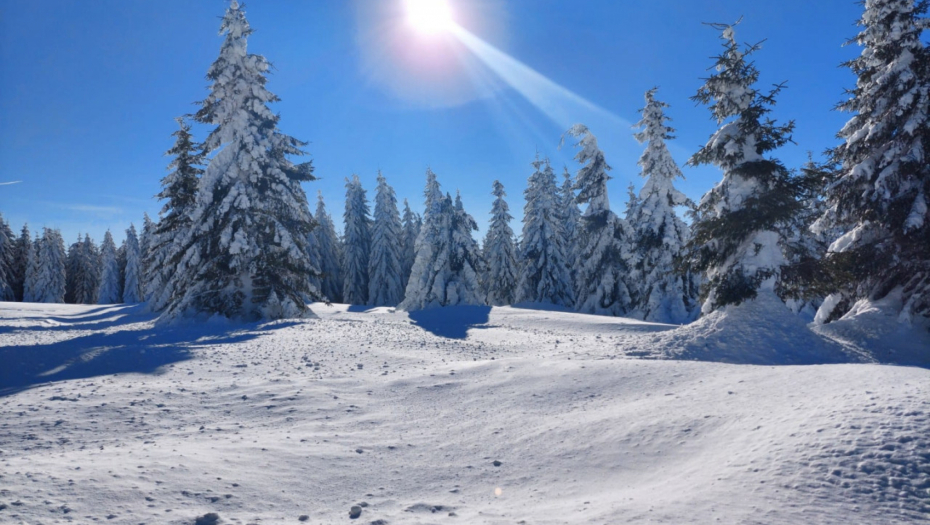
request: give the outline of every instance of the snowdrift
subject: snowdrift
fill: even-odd
[[[813,332],[766,342],[764,335],[778,326],[762,323],[755,308],[732,309],[714,323],[681,327],[560,312],[510,308],[454,307],[444,316],[416,316],[390,309],[313,305],[317,318],[264,324],[184,326],[165,331],[138,307],[0,304],[0,382],[27,378],[0,395],[0,523],[150,523],[186,525],[211,512],[227,523],[329,523],[767,523],[902,523],[926,521],[930,506],[930,369],[864,363],[815,366],[757,366],[709,362],[712,347],[738,358],[738,349],[752,350],[751,359],[772,361],[773,348],[787,349],[798,361],[821,362],[851,354]],[[805,352],[803,344],[828,341]],[[676,336],[685,350],[673,353]],[[350,522],[352,507],[362,514]]]

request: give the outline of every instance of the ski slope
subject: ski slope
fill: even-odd
[[[0,523],[194,524],[197,517],[216,512],[222,523],[506,524],[731,523],[921,523],[930,518],[930,368],[875,364],[875,353],[848,329],[832,339],[772,313],[761,303],[683,327],[561,312],[513,308],[462,307],[411,313],[315,303],[313,319],[245,325],[218,322],[160,327],[138,307],[0,303]],[[907,340],[921,342],[917,329]]]

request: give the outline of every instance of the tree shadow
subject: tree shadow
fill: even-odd
[[[120,325],[128,325],[154,320],[155,315],[142,313],[141,307],[128,307],[132,313],[122,316],[120,320],[106,323],[107,332],[99,332],[104,328],[98,321],[84,325],[76,317],[68,328],[75,330],[94,330],[94,333],[48,344],[18,345],[0,347],[0,398],[45,384],[60,381],[127,373],[156,374],[165,366],[192,359],[194,350],[200,347],[244,342],[258,337],[261,333],[298,324],[294,322],[235,324],[202,323],[179,326],[151,326],[141,329],[119,329]],[[36,331],[50,328],[38,326],[12,330],[17,331]]]
[[[409,312],[408,316],[416,325],[437,336],[452,339],[465,339],[469,328],[488,324],[491,306],[456,306],[428,309]]]

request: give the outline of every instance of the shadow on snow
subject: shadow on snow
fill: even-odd
[[[238,324],[199,323],[173,327],[149,325],[142,329],[119,329],[132,324],[153,321],[158,315],[144,313],[141,306],[115,308],[102,314],[95,310],[86,315],[48,317],[61,325],[5,329],[1,333],[59,330],[89,331],[93,333],[47,344],[0,346],[0,397],[8,396],[43,384],[65,380],[128,373],[155,374],[164,366],[192,359],[195,348],[243,342],[256,338],[261,332],[293,325],[298,323]]]
[[[416,325],[433,334],[441,337],[453,339],[465,339],[469,328],[487,324],[491,310],[491,306],[455,306],[453,307],[436,308],[409,312],[409,317]]]

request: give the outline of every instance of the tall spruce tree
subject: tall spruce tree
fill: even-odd
[[[15,277],[15,237],[12,229],[0,214],[0,301],[15,301],[14,285]]]
[[[377,180],[378,184],[376,191],[374,217],[371,229],[371,254],[369,260],[369,281],[368,304],[375,306],[395,306],[402,301],[404,290],[402,260],[403,232],[394,191],[379,171]]]
[[[109,229],[105,234],[100,251],[100,266],[101,270],[100,283],[100,287],[97,296],[97,300],[98,304],[115,304],[121,302],[122,295],[121,282],[122,284],[118,259],[117,249]]]
[[[48,228],[43,228],[43,236],[38,240],[35,259],[34,282],[32,286],[33,294],[32,302],[47,303],[64,303],[66,291],[66,275],[67,257],[63,239],[59,231]]]
[[[325,298],[332,302],[341,302],[343,285],[342,270],[342,249],[340,240],[335,230],[332,218],[326,210],[322,194],[319,191],[315,216],[317,227],[314,232],[316,240],[319,246],[322,293]]]
[[[629,313],[635,305],[635,285],[629,281],[630,271],[636,263],[636,256],[632,249],[633,232],[628,223],[610,210],[606,183],[610,178],[607,172],[611,169],[597,143],[597,139],[585,125],[577,124],[567,131],[567,135],[579,138],[577,145],[580,149],[574,158],[582,165],[576,175],[574,185],[577,203],[588,204],[581,218],[580,246],[576,266],[576,310],[585,313],[619,316]]]
[[[849,91],[850,98],[839,105],[838,109],[855,114],[837,135],[844,141],[832,152],[839,168],[827,190],[829,209],[818,225],[821,229],[837,226],[846,232],[830,246],[826,258],[828,271],[832,274],[837,293],[825,302],[818,317],[826,321],[842,316],[857,299],[878,300],[897,290],[901,294],[900,319],[906,322],[916,315],[930,317],[930,128],[928,113],[930,103],[930,54],[921,39],[922,32],[930,23],[926,16],[928,2],[908,0],[868,0],[859,23],[863,30],[851,41],[863,47],[861,55],[845,64],[858,76],[856,87]]]
[[[571,275],[562,244],[564,236],[556,177],[548,160],[542,160],[537,156],[533,163],[534,173],[528,178],[528,186],[524,192],[525,200],[522,237],[519,249],[520,275],[516,296],[516,302],[547,303],[569,307],[574,305]]]
[[[366,194],[357,175],[353,175],[352,179],[346,179],[346,199],[344,216],[343,255],[343,270],[344,282],[342,295],[344,302],[357,305],[364,305],[368,303],[369,280],[369,261],[371,249],[371,223],[369,207]]]
[[[210,91],[194,118],[201,123],[215,126],[204,143],[204,151],[215,152],[199,182],[196,205],[191,216],[192,227],[182,242],[184,252],[179,265],[179,278],[173,282],[174,293],[166,312],[169,317],[191,314],[216,314],[239,320],[276,319],[302,316],[307,312],[306,301],[321,297],[309,279],[317,270],[310,265],[308,237],[314,225],[301,182],[314,180],[312,163],[294,164],[288,157],[306,154],[300,149],[305,143],[278,131],[279,118],[267,105],[280,99],[265,88],[269,63],[263,56],[247,53],[247,40],[252,31],[239,2],[232,0],[221,23],[220,32],[225,38],[218,58],[209,69]]]
[[[66,302],[76,304],[96,304],[99,285],[100,260],[97,248],[90,236],[85,234],[83,239],[79,236],[77,241],[69,247],[67,265],[67,274]]]
[[[143,302],[148,301],[148,295],[147,291],[151,277],[151,272],[150,267],[152,247],[155,231],[157,225],[152,221],[147,212],[143,212],[143,227],[139,237],[140,258],[141,298]]]
[[[460,198],[455,204],[449,195],[443,196],[435,174],[428,168],[425,195],[425,210],[422,227],[416,243],[416,257],[401,308],[409,311],[462,304],[469,305],[483,304],[478,277],[482,264],[480,254],[471,232],[477,229],[476,221],[462,208]]]
[[[667,148],[666,141],[673,138],[674,129],[667,125],[669,118],[665,114],[666,103],[656,100],[654,88],[645,93],[646,104],[642,111],[642,118],[635,126],[643,128],[633,136],[647,147],[638,162],[646,181],[626,219],[634,229],[634,249],[640,256],[635,272],[639,278],[637,310],[640,317],[648,321],[671,323],[683,323],[691,320],[696,312],[698,284],[690,272],[677,270],[676,265],[690,236],[689,227],[675,214],[675,207],[693,206],[690,200],[674,187],[674,180],[684,177]]]
[[[422,223],[420,217],[411,210],[407,199],[404,199],[404,208],[402,220],[403,226],[401,259],[402,263],[403,289],[406,290],[412,268],[414,263],[415,257],[416,240],[419,234]]]
[[[168,167],[170,171],[161,181],[162,190],[156,197],[166,202],[160,211],[160,217],[149,239],[145,262],[147,277],[145,285],[145,295],[149,310],[162,311],[173,298],[180,298],[182,292],[177,285],[177,278],[185,273],[179,269],[181,258],[184,254],[182,243],[192,229],[191,217],[196,205],[198,182],[203,173],[202,165],[204,161],[201,145],[193,141],[189,126],[183,117],[177,117],[179,128],[172,134],[176,139],[173,147],[165,153],[174,157]]]
[[[701,198],[688,247],[691,271],[703,272],[706,278],[702,290],[702,313],[706,314],[729,304],[738,304],[756,297],[759,291],[776,292],[782,266],[787,264],[788,236],[785,231],[799,206],[798,186],[780,160],[763,156],[789,141],[794,122],[779,126],[766,116],[783,86],[778,84],[769,94],[760,93],[754,86],[760,73],[748,58],[761,47],[758,43],[743,49],[736,41],[733,25],[713,24],[721,33],[723,52],[716,58],[715,71],[692,98],[696,102],[709,105],[713,119],[721,126],[689,161],[692,166],[713,165],[723,170],[723,180]]]
[[[134,224],[130,226],[126,231],[125,246],[125,258],[126,262],[123,274],[123,302],[129,304],[136,304],[143,301],[142,276],[142,258],[140,244]]]
[[[26,244],[23,260],[25,264],[24,285],[24,302],[38,302],[38,295],[37,280],[39,267],[38,258],[38,251],[40,240],[37,232],[34,239],[30,239]]]
[[[517,262],[517,253],[513,230],[510,226],[510,222],[513,218],[509,212],[509,207],[505,199],[506,194],[503,184],[495,179],[492,194],[495,198],[492,205],[490,226],[484,239],[482,250],[487,269],[483,276],[484,291],[487,304],[496,306],[509,305],[515,302],[518,281],[520,274]]]
[[[580,236],[581,232],[580,228],[581,212],[578,205],[573,187],[572,177],[567,167],[563,167],[563,183],[560,189],[559,198],[559,204],[563,237],[563,246],[566,263],[568,264],[573,293],[577,288],[577,259],[581,243]]]
[[[20,236],[15,240],[12,284],[14,295],[14,300],[19,301],[24,301],[26,276],[33,252],[33,248],[31,236],[27,223],[22,228]]]

